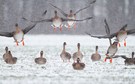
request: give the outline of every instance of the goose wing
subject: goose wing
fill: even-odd
[[[79,20],[69,19],[61,18],[63,22],[64,21],[82,21],[92,19],[94,17],[90,17],[83,19]]]
[[[32,21],[24,17],[21,19],[28,21],[36,23],[45,22],[52,22],[52,19],[44,19],[36,21]]]
[[[111,58],[116,58],[120,57],[124,59],[127,59],[126,55],[116,55]]]
[[[11,37],[13,37],[14,33],[15,32],[0,32],[0,36]]]
[[[31,25],[22,30],[24,34],[25,34],[35,27],[37,23],[35,23]]]
[[[69,15],[67,14],[61,9],[54,5],[50,3],[50,5],[57,9],[66,17]]]
[[[132,30],[127,30],[127,34],[131,34],[135,33],[135,29],[130,29]]]
[[[42,15],[43,16],[45,16],[47,12],[47,10],[45,10]]]
[[[75,15],[81,11],[89,7],[91,7],[89,6],[97,1],[95,0],[93,1],[87,6],[81,9],[80,9],[74,13]]]

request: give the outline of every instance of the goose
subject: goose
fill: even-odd
[[[91,57],[92,61],[99,61],[101,58],[101,56],[98,52],[98,46],[96,46],[96,52],[94,54],[93,53]]]
[[[5,51],[6,51],[3,56],[4,61],[9,58],[11,57],[8,55],[9,53],[8,47],[5,47]]]
[[[8,51],[8,55],[7,53],[8,57],[9,58],[5,59],[5,62],[8,64],[16,64],[17,60],[17,58],[12,56],[11,51]]]
[[[77,44],[78,51],[73,54],[73,58],[74,62],[78,60],[77,59],[78,57],[81,61],[83,57],[82,51],[81,53],[80,49],[80,43]]]
[[[56,32],[56,28],[57,28],[61,29],[59,30],[62,31],[62,26],[63,26],[62,22],[67,21],[82,21],[92,19],[94,17],[89,17],[81,20],[67,19],[59,17],[56,10],[54,12],[54,15],[55,13],[54,17],[53,17],[50,19],[44,19],[37,21],[32,21],[30,22],[37,22],[35,23],[46,22],[52,22],[52,25],[50,26],[52,26],[54,31]],[[29,21],[31,20],[26,19],[28,18],[23,17],[24,21],[25,20]]]
[[[75,61],[72,65],[75,70],[83,70],[85,68],[85,64],[84,63],[80,63],[80,59],[78,58],[77,57],[77,62],[75,64]]]
[[[18,43],[22,42],[23,47],[24,45],[24,35],[27,33],[36,26],[36,23],[33,24],[29,26],[24,29],[20,29],[20,28],[17,23],[15,24],[16,30],[12,32],[1,32],[0,30],[0,36],[11,37],[13,37],[15,41],[17,46],[20,45]]]
[[[65,41],[63,44],[63,49],[61,54],[60,55],[60,56],[63,61],[63,62],[67,60],[70,62],[71,56],[71,54],[67,52],[66,51],[65,49],[66,43]]]
[[[106,54],[105,63],[107,59],[110,59],[110,63],[112,63],[112,59],[115,55],[118,50],[118,46],[117,48],[118,42],[116,41],[114,41],[112,45],[111,43],[110,46],[109,46]]]
[[[50,5],[59,10],[67,19],[71,19],[75,20],[76,18],[76,14],[89,7],[90,7],[90,4],[92,4],[96,2],[96,0],[93,1],[87,6],[78,10],[79,11],[73,12],[73,9],[72,11],[71,9],[69,14],[66,13],[61,9],[54,5],[50,3]],[[76,21],[67,21],[68,26],[66,25],[64,26],[68,28],[69,31],[72,26],[73,26],[75,30],[76,28]]]
[[[86,32],[86,34],[90,35],[91,37],[100,38],[98,39],[105,38],[111,38],[116,37],[117,42],[118,40],[118,45],[120,46],[120,45],[119,41],[120,42],[124,41],[124,46],[126,46],[126,39],[128,35],[135,33],[135,29],[131,29],[127,30],[126,27],[127,29],[127,24],[126,24],[117,32],[113,33],[109,35],[100,36],[92,35],[91,34]],[[107,27],[110,31],[108,24],[106,20],[104,21],[106,25],[107,23]]]
[[[135,65],[135,64],[134,51],[133,53],[132,51],[132,56],[133,57],[129,58],[124,55],[117,55],[117,57],[121,57],[126,60],[124,61],[125,63],[125,65]]]
[[[40,52],[40,57],[36,58],[35,59],[35,63],[38,64],[45,64],[46,63],[46,59],[44,58],[43,57],[43,51]]]

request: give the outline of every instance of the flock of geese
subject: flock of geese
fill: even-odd
[[[16,30],[12,32],[0,32],[0,36],[13,37],[15,41],[17,46],[18,46],[21,41],[23,46],[25,45],[24,40],[24,35],[27,33],[36,26],[37,23],[44,22],[52,22],[52,26],[55,32],[58,27],[62,32],[63,23],[62,22],[66,21],[67,23],[68,24],[63,26],[67,27],[69,31],[73,26],[75,30],[76,28],[76,22],[78,21],[82,21],[92,19],[92,17],[89,17],[81,20],[77,20],[76,18],[76,14],[85,9],[91,6],[89,5],[92,4],[96,2],[96,0],[95,0],[92,2],[87,6],[75,12],[74,13],[71,9],[69,14],[67,14],[62,10],[56,6],[52,4],[49,4],[52,6],[62,13],[66,18],[59,17],[56,10],[54,11],[55,15],[55,16],[50,19],[44,19],[37,21],[32,21],[23,17],[23,19],[27,21],[31,21],[33,23],[27,27],[23,29],[20,28],[17,23],[15,24]],[[135,64],[134,52],[132,52],[132,58],[129,58],[124,55],[115,55],[118,50],[118,45],[120,48],[120,42],[124,41],[124,46],[126,46],[126,41],[127,35],[129,35],[135,33],[135,29],[127,30],[127,24],[122,27],[119,31],[112,34],[110,33],[110,29],[106,19],[104,21],[105,23],[106,35],[102,36],[92,35],[91,33],[85,32],[87,34],[91,36],[92,37],[101,39],[102,38],[108,38],[110,43],[110,47],[109,45],[106,55],[105,62],[108,59],[110,59],[110,63],[112,63],[112,58],[116,58],[121,57],[124,59],[125,59],[125,64],[127,65],[131,65]],[[85,68],[85,64],[81,62],[83,58],[83,55],[81,51],[80,50],[80,43],[78,43],[77,46],[78,49],[77,52],[73,53],[72,57],[74,61],[74,63],[72,65],[75,70],[83,70]],[[12,56],[11,50],[10,52],[7,46],[5,49],[5,52],[3,56],[4,61],[8,64],[16,64],[17,60],[17,58]],[[60,55],[61,59],[64,61],[62,62],[69,61],[70,63],[71,55],[70,53],[66,51],[66,42],[64,42],[63,45],[63,49]],[[40,52],[40,57],[36,58],[35,59],[35,63],[40,64],[45,64],[47,60],[43,56],[43,51]],[[98,52],[98,46],[96,46],[96,51],[91,56],[91,60],[94,61],[99,61],[101,60],[101,56]],[[116,38],[113,43],[112,43],[111,39],[115,37]],[[42,15],[42,16],[46,15],[47,11],[47,9]]]

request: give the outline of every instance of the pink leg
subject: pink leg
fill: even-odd
[[[24,44],[24,39],[22,42],[23,47],[25,43]]]
[[[112,63],[112,57],[110,60],[110,63]]]
[[[54,32],[56,32],[56,27],[54,27]]]
[[[121,47],[120,43],[118,43],[118,47]]]
[[[126,40],[124,40],[124,45],[126,48]]]
[[[16,40],[16,45],[19,46],[18,42]]]
[[[76,30],[76,23],[74,23],[74,30]]]
[[[62,25],[60,25],[60,30],[62,33]]]
[[[68,30],[70,30],[70,25],[68,23]]]
[[[106,57],[104,60],[106,63],[107,59]],[[106,54],[106,56],[107,58],[108,54]]]

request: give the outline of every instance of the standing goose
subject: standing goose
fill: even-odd
[[[7,54],[9,54],[8,47],[5,47],[5,51],[6,51],[3,56],[4,61],[9,58],[11,57]]]
[[[96,46],[96,52],[94,54],[93,53],[91,57],[92,61],[99,61],[101,58],[101,56],[98,52],[98,46]]]
[[[8,64],[16,64],[17,60],[17,58],[12,56],[11,51],[8,51],[8,58],[4,61]]]
[[[36,26],[36,23],[29,26],[24,29],[20,29],[20,28],[17,23],[15,24],[16,30],[12,32],[0,32],[0,36],[13,37],[15,41],[17,46],[18,46],[18,43],[22,42],[23,47],[24,45],[24,34],[28,33],[28,32]]]
[[[77,44],[78,51],[73,54],[73,58],[74,62],[78,60],[77,59],[78,57],[81,61],[83,57],[83,55],[80,50],[80,43]]]
[[[63,26],[62,22],[67,21],[82,21],[91,19],[93,17],[89,17],[81,20],[67,19],[59,17],[56,10],[54,11],[55,15],[55,16],[50,19],[45,19],[37,21],[31,21],[32,22],[37,22],[35,23],[39,22],[37,23],[42,22],[52,22],[52,25],[51,25],[53,28],[55,32],[56,30],[56,28],[60,28],[60,31],[62,31],[62,26]],[[23,17],[24,20],[30,21],[30,20],[27,19]]]
[[[77,59],[77,63],[74,62],[72,65],[75,70],[83,70],[85,68],[85,64],[84,63],[80,63],[80,59],[78,57]]]
[[[118,55],[118,57],[121,57],[126,60],[124,61],[125,63],[125,65],[135,65],[135,64],[134,51],[133,53],[132,51],[132,58],[129,58],[124,55]]]
[[[71,9],[69,14],[67,14],[61,9],[54,5],[50,3],[50,5],[51,5],[55,8],[56,8],[66,17],[68,18],[66,19],[71,19],[75,20],[76,18],[76,14],[85,9],[91,6],[89,5],[92,4],[96,2],[96,0],[95,0],[92,2],[87,6],[81,9],[80,9],[74,13],[73,10],[72,11]],[[70,27],[74,27],[75,30],[76,28],[76,21],[67,21],[68,26],[66,25],[64,26],[69,28],[68,29],[72,28]]]
[[[66,42],[64,42],[63,45],[63,49],[61,54],[60,55],[61,59],[62,57],[63,62],[67,60],[70,62],[71,56],[71,54],[65,51]]]
[[[46,59],[44,58],[43,57],[43,51],[40,52],[40,57],[36,58],[35,59],[35,63],[40,64],[45,64],[46,63]]]
[[[98,39],[103,38],[110,38],[110,39],[114,37],[116,37],[116,40],[119,42],[125,41],[124,42],[124,46],[126,46],[126,41],[127,35],[129,35],[135,33],[135,29],[126,30],[127,26],[127,24],[125,25],[117,32],[109,35],[99,36],[91,35],[91,34],[86,32],[86,34],[90,35],[91,37],[100,38]],[[108,25],[106,20],[105,19],[105,24],[107,24]],[[118,42],[119,46],[120,46],[120,42],[119,44]],[[109,28],[109,26],[106,27]]]

